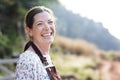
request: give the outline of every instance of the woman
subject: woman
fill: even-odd
[[[30,40],[26,45],[23,53],[21,54],[17,63],[16,70],[16,75],[15,79],[18,80],[60,80],[60,77],[56,71],[56,69],[51,60],[50,55],[49,57],[49,52],[50,46],[54,39],[55,33],[55,18],[53,12],[49,9],[45,7],[41,6],[36,6],[32,8],[31,8],[26,15],[25,20],[25,28],[26,32],[30,38]]]

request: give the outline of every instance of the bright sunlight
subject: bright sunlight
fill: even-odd
[[[59,0],[68,10],[72,10],[75,13],[77,13],[84,17],[86,17],[90,19],[92,19],[96,22],[101,22],[105,28],[107,28],[112,35],[119,39],[120,39],[120,29],[119,31],[120,23],[120,9],[119,11],[120,5],[120,1],[118,0]]]

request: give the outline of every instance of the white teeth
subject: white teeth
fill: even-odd
[[[50,33],[46,34],[41,35],[44,37],[50,36],[52,34]]]

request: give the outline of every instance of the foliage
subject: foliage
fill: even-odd
[[[3,58],[9,56],[9,54],[11,54],[12,51],[11,51],[10,46],[8,45],[9,40],[8,37],[6,35],[4,35],[0,32],[0,58]],[[8,54],[8,53],[10,53]],[[6,56],[5,56],[6,55]]]

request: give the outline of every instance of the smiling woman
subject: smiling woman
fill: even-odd
[[[53,13],[51,10],[45,7],[41,6],[36,6],[29,10],[27,14],[26,13],[25,24],[26,24],[25,29],[27,34],[29,35],[30,39],[30,40],[26,45],[23,53],[21,54],[17,63],[16,70],[16,80],[60,80],[60,76],[57,72],[55,67],[49,55],[49,50],[52,42],[53,42],[55,34],[55,23],[54,25],[55,19]]]

